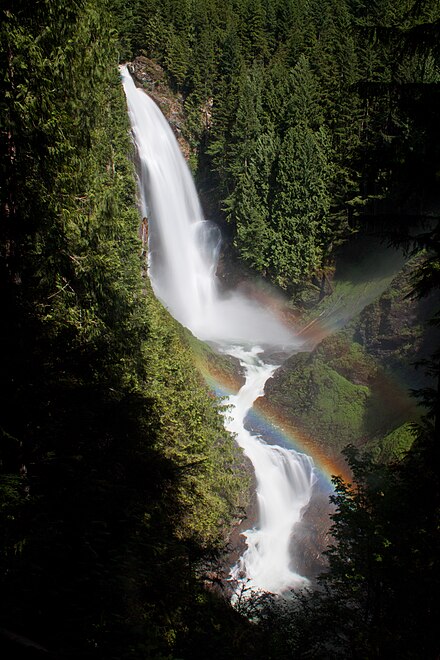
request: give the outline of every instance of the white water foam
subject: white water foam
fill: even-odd
[[[246,382],[237,394],[228,398],[231,408],[226,418],[225,427],[236,435],[237,442],[251,461],[255,470],[259,518],[258,527],[245,532],[247,549],[231,572],[231,577],[250,591],[262,590],[280,594],[288,588],[305,586],[309,581],[292,569],[290,548],[292,534],[295,524],[301,520],[302,511],[310,500],[315,479],[312,459],[306,455],[275,445],[269,445],[258,435],[253,434],[245,428],[245,419],[255,400],[264,393],[264,385],[279,366],[265,364],[258,355],[262,352],[258,346],[249,351],[239,347],[231,348],[228,353],[238,358],[245,370]]]
[[[157,106],[141,89],[137,89],[126,67],[120,67],[133,133],[140,163],[138,175],[142,214],[148,216],[149,236],[149,273],[155,293],[174,316],[200,339],[218,342],[224,351],[238,358],[246,370],[246,383],[237,395],[230,397],[231,410],[226,425],[252,462],[256,474],[259,511],[258,527],[245,533],[248,548],[231,572],[232,577],[252,589],[281,593],[290,588],[304,585],[308,581],[292,569],[290,548],[293,528],[311,497],[314,479],[312,460],[303,454],[274,445],[266,444],[262,438],[249,432],[245,427],[245,418],[253,403],[264,392],[264,384],[277,367],[264,363],[260,356],[262,344],[292,351],[299,345],[291,331],[259,304],[235,292],[225,296],[220,295],[215,274],[219,247],[219,231],[212,224],[205,221],[191,175],[170,127]]]

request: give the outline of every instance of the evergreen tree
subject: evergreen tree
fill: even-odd
[[[328,243],[328,222],[327,215],[330,207],[329,184],[331,180],[331,168],[328,156],[329,150],[328,140],[323,127],[315,132],[303,121],[288,130],[281,146],[277,174],[277,192],[273,204],[273,216],[276,229],[276,236],[271,261],[271,267],[275,281],[283,288],[289,290],[300,287],[307,277],[319,270],[324,250]]]
[[[48,647],[55,657],[145,657],[145,649],[155,657],[173,653],[179,631],[182,648],[189,634],[183,612],[191,611],[194,632],[209,610],[224,609],[219,599],[207,597],[193,567],[222,550],[222,531],[240,506],[239,483],[240,461],[231,438],[226,438],[217,405],[194,369],[187,338],[156,301],[141,268],[135,188],[128,123],[117,67],[117,51],[104,5],[85,0],[69,4],[49,1],[32,6],[19,2],[8,8],[0,28],[0,46],[3,57],[0,146],[2,230],[0,260],[0,299],[7,321],[1,328],[2,364],[0,383],[3,403],[0,422],[0,513],[1,517],[0,582],[2,591],[0,644],[8,637],[14,658],[25,637]]]
[[[243,261],[260,273],[265,274],[270,264],[275,238],[275,234],[269,213],[269,207],[270,183],[272,175],[276,151],[276,139],[272,129],[258,136],[254,144],[254,153],[249,153],[245,171],[238,175],[238,180],[234,188],[234,192],[227,200],[229,216],[237,226],[235,244]]]

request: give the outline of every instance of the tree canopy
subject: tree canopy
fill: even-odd
[[[367,3],[344,0],[314,1],[260,0],[184,3],[171,0],[148,0],[118,5],[118,16],[123,12],[128,58],[141,52],[158,60],[168,72],[170,82],[182,91],[188,111],[195,116],[200,104],[212,98],[212,120],[209,127],[199,125],[200,181],[217,200],[218,220],[229,223],[237,253],[244,262],[297,297],[304,286],[332,265],[336,247],[354,231],[370,231],[381,224],[393,233],[414,222],[414,215],[432,215],[438,187],[439,130],[436,118],[440,89],[438,43],[439,8],[435,0]],[[286,191],[286,182],[295,180],[299,170],[311,186],[303,189],[315,211],[306,211],[301,225],[293,221],[293,194]],[[132,16],[139,16],[138,6],[155,20],[153,32],[144,40]],[[264,191],[255,174],[256,166],[266,182]],[[287,210],[289,229],[278,218]],[[303,245],[304,226],[308,226],[308,246]]]
[[[131,142],[125,104],[118,74],[118,47],[104,3],[82,0],[72,3],[45,1],[34,4],[16,2],[2,12],[0,39],[2,57],[0,159],[2,175],[1,304],[5,322],[1,325],[0,519],[1,644],[14,656],[31,640],[58,656],[117,658],[167,654],[174,645],[177,632],[185,630],[187,610],[203,612],[202,618],[219,605],[203,592],[195,567],[221,552],[232,519],[239,515],[246,500],[247,479],[238,450],[223,428],[219,405],[198,376],[185,334],[153,297],[142,259]]]

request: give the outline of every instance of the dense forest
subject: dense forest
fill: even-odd
[[[1,5],[0,48],[2,56],[0,135],[1,199],[0,292],[3,321],[1,326],[0,517],[1,647],[5,657],[100,658],[437,658],[440,651],[437,631],[439,475],[439,352],[423,367],[432,373],[432,387],[417,392],[424,413],[411,450],[401,461],[383,465],[349,447],[345,452],[353,475],[352,484],[335,477],[333,541],[327,552],[328,568],[315,588],[285,600],[266,595],[240,599],[233,609],[220,579],[228,532],[247,504],[249,480],[243,458],[222,426],[220,407],[194,366],[193,341],[153,297],[142,256],[131,140],[117,64],[141,55],[162,65],[170,87],[182,97],[195,174],[208,212],[223,226],[232,256],[282,289],[299,305],[309,305],[325,292],[341,244],[353,234],[375,233],[422,256],[412,282],[417,296],[439,288],[440,102],[440,11],[436,0],[194,0],[36,0],[7,0]]]
[[[439,134],[437,111],[439,101],[438,8],[435,2],[387,1],[370,2],[291,0],[210,1],[181,3],[159,0],[119,3],[114,1],[126,57],[142,53],[159,61],[168,73],[170,83],[182,92],[199,159],[198,176],[201,187],[229,225],[238,254],[244,262],[291,293],[303,289],[311,276],[318,280],[332,265],[334,252],[339,243],[359,227],[384,225],[404,233],[417,217],[433,214],[433,197],[438,190]]]

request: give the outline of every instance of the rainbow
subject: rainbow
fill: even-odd
[[[251,414],[263,432],[266,428],[271,437],[279,444],[290,447],[296,451],[307,454],[312,457],[316,469],[330,488],[332,485],[332,477],[338,475],[348,482],[350,478],[350,471],[342,456],[339,461],[326,455],[322,448],[308,435],[284,416],[264,399],[260,397],[255,404]],[[219,399],[237,393],[242,384],[237,376],[235,380],[230,374],[226,374],[206,361],[198,360],[197,366],[207,385]]]
[[[326,482],[331,485],[333,476],[340,476],[348,483],[352,478],[351,472],[342,455],[337,458],[328,455],[319,443],[262,397],[257,400],[250,415],[255,419],[257,428],[263,431],[267,428],[268,435],[279,444],[290,447],[299,452],[308,454],[314,461],[316,469]],[[287,325],[294,329],[295,334],[304,341],[302,350],[310,351],[327,336],[338,330],[341,326],[342,317],[324,318],[317,317],[305,325],[301,323],[301,319],[285,307],[280,300],[268,294],[267,290],[260,291],[257,297],[254,290],[252,296],[271,309],[271,312]],[[209,363],[200,357],[197,366],[209,388],[219,397],[225,397],[237,393],[243,383],[238,377],[225,372],[214,363]],[[407,390],[393,377],[385,373],[380,373],[380,385],[384,401],[395,402],[402,411],[407,410],[408,420],[417,416],[415,402],[409,402]]]
[[[313,459],[316,469],[328,485],[332,488],[332,476],[341,476],[344,480],[349,481],[351,477],[350,471],[342,456],[338,459],[329,457],[313,438],[289,420],[263,398],[256,401],[251,414],[256,417],[258,424],[262,429],[267,428],[271,437],[276,439],[278,444],[290,447],[296,451],[307,454]],[[330,323],[328,319],[324,319],[319,316],[306,324],[302,321],[301,316],[288,307],[284,298],[270,286],[254,280],[242,283],[238,288],[243,294],[261,304],[283,323],[292,329],[296,336],[300,337],[305,350],[311,350],[327,336],[337,329],[338,323]],[[209,363],[200,356],[196,361],[196,366],[210,389],[219,397],[226,397],[237,392],[243,384],[238,377],[225,372],[214,363]]]

